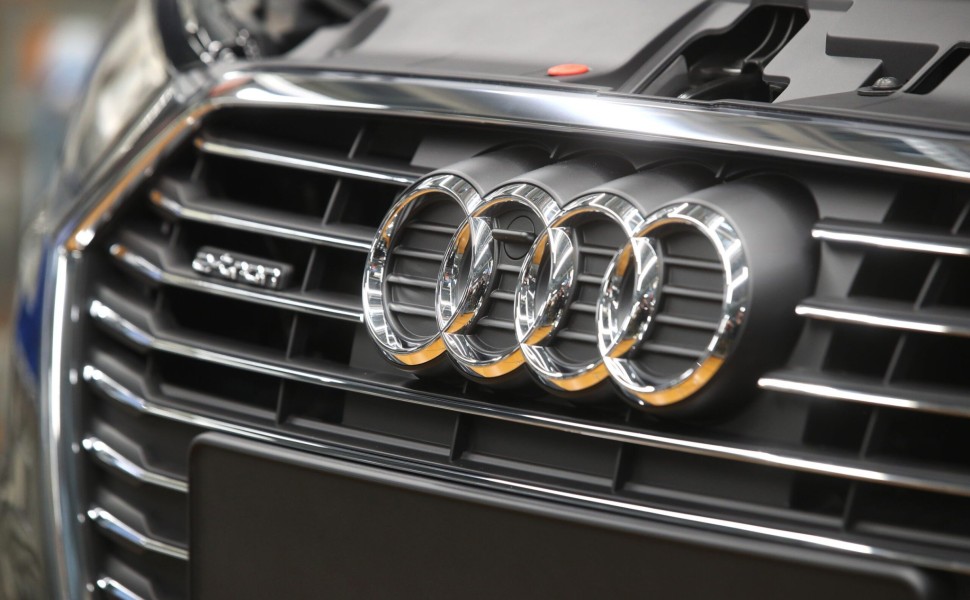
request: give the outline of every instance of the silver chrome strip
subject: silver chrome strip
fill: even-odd
[[[110,248],[111,255],[151,280],[173,286],[217,295],[238,300],[252,302],[278,308],[283,307],[307,313],[362,323],[363,317],[362,310],[354,311],[323,300],[314,300],[308,295],[299,295],[282,292],[270,292],[222,283],[214,280],[207,280],[166,271],[122,244],[113,244]],[[353,300],[359,299],[354,295]]]
[[[927,470],[884,465],[882,470],[869,467],[874,463],[847,458],[828,457],[823,461],[816,455],[800,455],[795,451],[782,451],[738,445],[731,446],[684,437],[649,433],[621,426],[609,426],[527,410],[502,407],[455,396],[451,397],[405,390],[373,380],[355,380],[345,374],[323,373],[288,364],[236,355],[225,351],[190,345],[146,332],[98,300],[93,300],[88,311],[92,317],[110,330],[143,347],[258,373],[384,397],[392,396],[399,400],[460,412],[635,444],[774,467],[963,496],[970,496],[970,477],[927,477]],[[84,376],[88,378],[88,370],[86,366]]]
[[[90,436],[82,440],[82,447],[88,452],[99,462],[114,471],[120,472],[140,482],[184,493],[188,491],[188,485],[186,481],[147,469],[125,457],[109,445],[95,436]]]
[[[218,212],[214,210],[206,210],[186,205],[177,199],[168,196],[159,190],[155,190],[149,195],[153,204],[177,218],[239,230],[295,240],[320,244],[333,247],[365,252],[370,250],[373,233],[364,240],[345,235],[341,235],[338,228],[322,226],[316,228],[287,226],[265,222],[249,216],[244,217],[226,212]]]
[[[934,309],[912,310],[908,304],[897,308],[881,303],[859,300],[808,298],[796,307],[796,314],[807,318],[916,332],[921,332],[966,337],[970,337],[970,315],[951,314]]]
[[[90,520],[110,536],[127,542],[146,550],[181,560],[188,560],[190,554],[186,548],[153,538],[138,531],[118,518],[108,511],[100,507],[94,506],[87,511],[87,515]]]
[[[759,379],[758,385],[763,389],[812,397],[935,413],[965,418],[970,417],[970,401],[965,394],[958,393],[948,394],[943,392],[882,386],[877,384],[868,384],[840,377],[817,373],[804,373],[797,371],[775,371]]]
[[[592,507],[660,518],[676,523],[698,525],[717,531],[727,531],[760,538],[791,542],[811,547],[823,548],[893,560],[907,560],[922,566],[961,572],[970,574],[970,562],[947,557],[916,555],[892,549],[875,547],[865,543],[852,541],[850,534],[844,539],[791,531],[642,505],[611,498],[606,498],[543,487],[481,474],[456,467],[445,467],[339,447],[274,431],[232,423],[198,414],[179,408],[165,406],[138,396],[95,367],[87,366],[83,368],[84,379],[107,396],[139,412],[194,426],[265,442],[276,443],[297,449],[312,451],[337,458],[403,470],[423,475],[471,485],[487,485],[506,492],[515,491],[546,500],[557,500],[588,508]]]
[[[102,576],[96,582],[97,589],[101,590],[104,594],[119,600],[144,600],[143,597],[137,594],[113,578],[106,576]]]
[[[196,139],[196,145],[202,152],[229,158],[253,161],[261,163],[354,178],[362,179],[405,186],[413,184],[417,179],[416,175],[406,174],[401,172],[378,168],[373,165],[357,164],[350,160],[345,161],[316,159],[312,155],[278,150],[271,152],[266,150],[264,146],[248,145],[244,143],[200,137]]]
[[[45,302],[49,315],[44,324],[41,339],[42,355],[47,361],[40,376],[41,401],[39,411],[42,468],[45,475],[42,487],[44,500],[48,507],[45,526],[52,543],[47,545],[58,595],[65,598],[86,598],[90,596],[84,592],[84,582],[88,581],[87,555],[82,551],[82,534],[76,523],[80,511],[76,475],[76,454],[71,450],[77,442],[74,436],[74,403],[69,401],[69,392],[72,388],[70,362],[66,354],[73,340],[69,332],[71,303],[69,282],[77,267],[76,258],[59,248],[53,252],[48,269],[51,278],[46,282],[49,292]]]
[[[523,86],[350,73],[322,73],[314,69],[274,72],[253,63],[242,68],[227,65],[219,83],[225,90],[212,101],[219,104],[316,109],[385,115],[418,116],[489,125],[525,125],[539,129],[619,135],[627,138],[675,141],[722,150],[742,150],[759,154],[964,180],[970,179],[970,150],[965,135],[836,118],[819,114],[790,113],[762,108],[682,102],[605,93],[584,89]]]
[[[244,65],[216,65],[206,79],[190,73],[175,79],[160,97],[185,97],[186,88],[197,90],[198,102],[183,107],[183,113],[162,130],[150,129],[144,132],[145,149],[137,154],[121,154],[108,162],[128,161],[103,188],[102,194],[90,193],[100,203],[76,225],[65,245],[71,251],[85,248],[114,205],[137,183],[170,145],[182,141],[209,112],[229,107],[292,108],[382,116],[413,117],[476,125],[528,127],[537,130],[606,135],[632,140],[673,142],[729,152],[743,151],[762,155],[970,182],[970,141],[965,135],[801,113],[786,113],[782,110],[705,104],[617,95],[569,87],[531,87],[403,76],[321,71],[315,68],[294,66],[283,72],[255,62]]]
[[[926,233],[903,228],[875,223],[856,222],[831,219],[823,219],[816,224],[812,231],[813,238],[831,242],[869,246],[894,250],[911,251],[953,256],[970,256],[970,239],[950,235]]]

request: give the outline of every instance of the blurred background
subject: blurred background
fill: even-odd
[[[5,329],[8,322],[16,269],[16,249],[20,228],[20,205],[43,193],[57,163],[64,126],[98,47],[100,37],[117,2],[113,0],[0,0],[0,327]]]

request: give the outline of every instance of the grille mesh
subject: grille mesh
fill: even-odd
[[[892,207],[866,221],[847,221],[835,210],[818,224],[817,231],[856,231],[870,237],[896,235],[964,252],[890,251],[864,243],[826,240],[821,233],[822,272],[848,274],[818,285],[822,295],[804,300],[803,307],[826,307],[903,322],[947,323],[954,335],[816,318],[810,313],[789,368],[765,375],[762,391],[735,414],[705,425],[659,421],[631,410],[617,399],[575,407],[545,395],[519,397],[466,382],[422,381],[389,367],[379,356],[360,321],[360,280],[370,239],[396,194],[428,169],[410,166],[421,140],[448,133],[472,137],[480,133],[433,125],[312,115],[293,111],[253,114],[227,110],[206,122],[194,144],[178,149],[96,239],[84,262],[83,433],[89,458],[82,494],[88,513],[98,572],[147,597],[165,598],[185,595],[187,449],[194,436],[217,423],[235,424],[416,461],[673,510],[893,547],[963,566],[970,536],[958,523],[970,503],[967,390],[967,309],[967,192],[961,187],[939,186],[935,200],[941,214],[930,223],[913,224],[905,184],[895,184]],[[189,266],[200,246],[213,246],[290,264],[295,284],[276,293],[199,276]],[[702,264],[708,257],[688,238],[681,251],[668,239],[672,267],[665,284],[703,290],[712,285]],[[549,416],[613,430],[588,436],[539,425]],[[578,299],[595,292],[606,261],[590,253]],[[683,334],[682,316],[704,321],[711,314],[665,306],[672,327]],[[408,232],[434,244],[446,237],[428,227]],[[866,482],[865,472],[893,476],[894,484]],[[487,407],[502,407],[515,416],[499,419],[488,416]],[[449,224],[448,216],[429,215],[418,223]],[[561,140],[535,137],[537,142],[554,148]],[[852,199],[852,191],[840,189],[833,196]],[[918,403],[907,407],[886,397]],[[593,234],[584,244],[604,243]],[[587,352],[584,339],[573,350]]]

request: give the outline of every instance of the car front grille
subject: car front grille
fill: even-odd
[[[553,161],[578,150],[607,150],[644,165],[644,145],[585,135],[453,125],[432,120],[367,118],[337,113],[232,108],[207,116],[193,139],[178,146],[99,232],[84,258],[80,278],[82,389],[78,425],[86,457],[80,492],[93,548],[92,577],[109,593],[124,589],[144,598],[181,597],[187,592],[187,463],[189,444],[198,433],[214,429],[311,450],[323,446],[367,453],[457,476],[486,477],[564,494],[613,510],[643,511],[656,518],[729,526],[742,535],[766,534],[800,543],[817,539],[870,547],[940,570],[970,572],[970,528],[963,516],[970,507],[970,374],[969,195],[966,186],[838,169],[725,156],[689,149],[663,150],[664,156],[708,165],[723,181],[741,172],[766,170],[792,175],[813,191],[821,218],[814,227],[820,259],[816,290],[789,318],[805,322],[785,367],[763,373],[758,390],[733,412],[712,421],[672,420],[641,414],[615,398],[575,405],[543,394],[508,393],[459,379],[422,379],[398,370],[382,358],[361,322],[361,279],[373,234],[396,195],[427,172],[491,146],[522,140],[548,148]],[[292,286],[279,292],[201,275],[190,264],[204,246],[292,265]]]

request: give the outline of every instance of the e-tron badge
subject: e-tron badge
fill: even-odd
[[[259,258],[212,247],[207,246],[199,249],[191,265],[193,270],[202,274],[234,282],[267,289],[278,290],[285,287],[293,270],[291,266],[283,263],[274,262]]]

